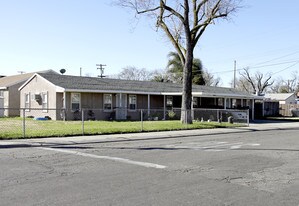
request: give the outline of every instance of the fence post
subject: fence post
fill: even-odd
[[[82,109],[82,117],[81,115],[82,121],[82,134],[84,137],[84,109]]]
[[[141,132],[143,132],[143,110],[141,108]]]
[[[188,121],[187,123],[188,117],[188,110],[186,108],[184,112],[185,112],[185,127],[188,128]]]
[[[25,109],[21,109],[23,110],[23,129],[22,127],[23,131],[23,138],[25,138],[26,134],[26,128],[25,115]]]
[[[250,117],[249,116],[249,112],[250,112],[248,108],[247,113],[247,125],[249,128],[249,121]]]

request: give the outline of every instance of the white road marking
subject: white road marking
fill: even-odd
[[[172,148],[185,149],[202,150],[206,151],[217,152],[228,150],[231,150],[238,149],[244,146],[260,146],[260,144],[254,143],[248,143],[248,144],[241,142],[232,143],[224,142],[204,142],[200,143],[191,143],[172,145],[168,145],[166,146]]]
[[[207,149],[220,147],[231,146],[232,147],[234,145],[239,145],[243,143],[241,142],[237,143],[232,143],[220,144],[214,145],[203,147],[200,148]]]
[[[113,161],[120,162],[128,164],[136,165],[149,168],[164,169],[166,168],[166,166],[152,163],[145,162],[135,161],[128,159],[123,158],[106,156],[102,156],[91,154],[75,151],[63,149],[51,148],[45,147],[41,147],[41,149],[46,150],[60,152],[65,153],[72,154],[80,156],[93,158],[100,159],[112,160]]]

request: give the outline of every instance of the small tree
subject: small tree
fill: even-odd
[[[216,22],[216,19],[226,18],[238,8],[237,3],[242,0],[178,0],[174,1],[160,0],[116,0],[120,6],[132,9],[138,14],[147,16],[154,20],[158,29],[162,29],[174,47],[180,58],[182,65],[184,65],[183,74],[182,108],[181,117],[181,121],[184,123],[192,123],[192,118],[190,110],[191,110],[192,96],[192,70],[194,49],[208,26]]]
[[[121,79],[130,80],[147,81],[151,80],[153,77],[154,72],[149,71],[144,68],[139,69],[133,66],[128,66],[124,68],[123,68],[119,74],[118,73],[117,78]]]
[[[219,77],[215,77],[215,75],[214,75],[210,72],[206,70],[203,71],[203,76],[205,83],[206,86],[213,86],[215,87],[220,86],[221,82],[221,78]]]
[[[289,93],[298,92],[299,90],[299,78],[298,71],[293,71],[291,74],[290,78],[286,80],[281,77],[277,77],[279,78],[275,79],[275,83],[271,86],[271,92],[276,93]]]

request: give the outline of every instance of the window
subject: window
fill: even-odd
[[[198,107],[198,98],[197,97],[193,97],[193,107]]]
[[[104,110],[112,110],[112,94],[104,94]]]
[[[26,111],[29,111],[30,107],[30,93],[26,93],[25,96],[25,107]]]
[[[173,105],[173,97],[171,96],[167,96],[166,103],[167,107],[172,107]]]
[[[136,110],[137,106],[137,96],[135,95],[129,95],[129,109],[132,110]]]
[[[232,99],[232,107],[235,108],[237,107],[237,100],[236,99]]]
[[[224,99],[223,98],[219,98],[218,101],[218,106],[224,106]]]
[[[71,107],[72,111],[79,111],[80,109],[80,93],[72,93],[71,96]]]
[[[4,97],[4,91],[2,90],[0,90],[0,97]]]
[[[45,92],[41,94],[42,98],[42,108],[44,112],[47,112],[48,106],[48,94],[49,93]]]

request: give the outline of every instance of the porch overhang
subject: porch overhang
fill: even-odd
[[[106,90],[102,89],[98,90],[92,90],[76,89],[72,89],[64,88],[57,86],[56,87],[56,92],[63,92],[92,93],[119,93],[134,94],[153,95],[175,96],[182,96],[182,92],[149,92],[143,91],[145,92],[140,91],[136,91],[118,90]],[[264,97],[258,96],[253,96],[247,95],[249,96],[238,94],[234,94],[212,93],[196,92],[192,92],[192,96],[195,97],[199,97],[218,98],[230,98],[247,99],[264,100]]]

